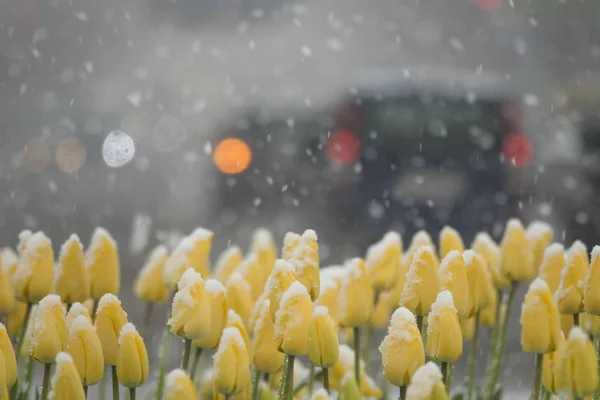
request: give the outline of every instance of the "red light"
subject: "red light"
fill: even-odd
[[[533,147],[530,140],[526,137],[522,135],[515,134],[508,137],[503,144],[503,151],[505,156],[514,167],[524,167],[530,164],[533,158]]]
[[[483,11],[493,11],[498,9],[502,7],[504,0],[472,0],[473,4],[478,8]]]
[[[344,165],[356,161],[360,154],[360,141],[355,134],[345,131],[336,132],[331,135],[326,147],[326,152],[329,160],[337,164]]]

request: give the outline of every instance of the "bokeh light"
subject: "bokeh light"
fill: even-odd
[[[60,141],[56,151],[55,158],[57,164],[60,170],[66,173],[73,173],[79,170],[86,162],[87,152],[86,148],[77,137],[66,137]]]
[[[50,151],[47,146],[42,144],[30,143],[23,149],[22,156],[24,162],[24,166],[26,171],[32,174],[36,174],[41,172],[46,169],[51,162],[52,159]]]
[[[526,137],[522,135],[515,134],[508,137],[503,144],[503,151],[506,158],[510,163],[512,165],[516,167],[523,167],[527,166],[532,162],[533,156],[533,147],[530,140]]]
[[[241,173],[248,168],[252,160],[252,152],[250,148],[243,140],[234,138],[228,138],[223,140],[217,145],[213,154],[213,160],[217,168],[223,173],[232,175]]]
[[[132,138],[124,132],[118,131],[113,131],[107,135],[104,141],[102,151],[103,158],[106,164],[111,167],[120,167],[125,165],[133,159],[135,152],[135,144]]]
[[[336,132],[331,135],[326,146],[326,152],[329,160],[337,164],[344,165],[356,161],[360,154],[360,141],[354,133],[343,131]]]
[[[475,6],[481,10],[484,11],[493,11],[498,9],[502,7],[504,0],[472,0]]]

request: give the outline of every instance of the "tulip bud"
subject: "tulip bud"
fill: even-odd
[[[69,310],[66,315],[66,319],[67,327],[70,329],[75,319],[80,316],[84,316],[86,318],[92,323],[92,319],[89,313],[87,308],[80,303],[77,302],[72,304]]]
[[[512,219],[508,221],[500,246],[500,272],[512,281],[523,281],[528,282],[534,279],[537,273],[533,263],[533,257],[529,243],[527,239],[525,231],[520,221],[516,219]]]
[[[539,221],[533,221],[528,227],[526,231],[526,236],[532,252],[533,258],[533,267],[538,272],[546,249],[552,241],[553,235],[553,230],[547,223]]]
[[[553,243],[544,251],[544,255],[539,270],[539,277],[545,281],[548,285],[551,293],[556,293],[560,284],[560,280],[561,272],[566,263],[565,253],[563,245],[558,243]]]
[[[440,232],[439,241],[440,248],[439,250],[441,259],[444,259],[450,252],[454,250],[460,253],[464,252],[465,248],[463,241],[459,233],[454,229],[446,225]]]
[[[99,301],[96,313],[95,324],[96,331],[102,347],[104,361],[106,365],[117,365],[118,346],[119,334],[123,326],[128,322],[127,315],[121,306],[120,300],[114,295],[107,293]]]
[[[239,393],[246,389],[250,384],[250,363],[248,351],[246,344],[239,330],[232,328],[226,328],[223,332],[218,349],[213,358],[214,368],[214,382],[215,388],[218,392],[228,396]]]
[[[354,376],[352,374],[348,373],[343,379],[341,388],[339,393],[338,400],[362,400],[362,395]]]
[[[229,277],[236,269],[243,260],[243,255],[241,249],[237,246],[231,246],[222,253],[219,257],[216,263],[215,270],[215,278],[221,282],[225,285]]]
[[[565,344],[563,352],[557,367],[559,372],[557,375],[558,379],[557,387],[561,393],[566,392],[576,398],[583,398],[595,392],[598,387],[599,379],[595,349],[588,337],[579,327],[574,327],[571,331]]]
[[[428,356],[437,361],[443,362],[454,363],[461,357],[463,348],[463,338],[458,316],[453,300],[453,295],[450,291],[446,290],[439,293],[435,302],[433,303],[431,311],[428,316],[426,351]]]
[[[56,366],[54,374],[51,380],[51,390],[49,394],[49,399],[56,400],[85,400],[86,396],[77,369],[71,356],[65,352],[60,352],[56,358]]]
[[[286,261],[292,256],[292,254],[300,241],[301,236],[299,234],[292,232],[287,232],[284,237],[283,244],[282,255],[282,259]]]
[[[188,339],[198,339],[203,338],[209,335],[211,318],[210,300],[206,291],[204,281],[199,273],[192,268],[188,268],[181,278],[178,284],[178,290],[173,299],[171,311],[171,316],[168,321],[171,332],[178,336]]]
[[[420,333],[416,323],[415,316],[407,309],[403,307],[396,310],[392,315],[388,332],[379,347],[379,350],[382,356],[383,373],[387,381],[396,386],[407,386],[416,370],[424,364],[424,348]],[[398,357],[398,354],[403,354],[403,357]]]
[[[590,265],[586,277],[584,285],[584,309],[586,313],[594,315],[600,315],[600,246],[595,246],[592,251]]]
[[[270,315],[270,302],[268,299],[263,301],[256,321],[252,346],[252,360],[257,369],[263,373],[274,374],[280,370],[283,364],[284,358],[284,354],[278,351],[274,337],[274,324]]]
[[[19,242],[17,246],[17,250],[20,257],[21,256],[25,250],[27,242],[31,237],[33,234],[33,232],[29,230],[24,230],[20,232],[18,236]]]
[[[6,314],[10,312],[14,309],[16,301],[15,299],[15,295],[10,277],[5,269],[4,270],[2,252],[0,252],[0,314]]]
[[[98,227],[93,234],[87,251],[85,255],[86,263],[88,269],[91,288],[90,293],[92,298],[96,299],[100,299],[104,294],[109,293],[116,295],[119,293],[120,285],[120,264],[116,241],[112,237],[105,229]]]
[[[570,314],[560,314],[560,321],[561,331],[564,336],[568,336],[569,333],[574,326],[574,315]]]
[[[413,258],[413,261],[406,275],[406,280],[402,292],[400,303],[400,307],[405,307],[413,313],[417,315],[427,315],[431,309],[431,305],[435,300],[440,290],[440,280],[438,274],[438,269],[433,258],[434,257],[433,248],[429,246],[419,247]]]
[[[270,311],[272,320],[275,321],[276,314],[279,309],[281,298],[293,282],[297,281],[293,265],[286,261],[282,260],[276,260],[273,272],[270,278],[268,287],[270,304]]]
[[[390,316],[393,311],[397,308],[397,303],[392,301],[392,292],[384,292],[379,295],[378,302],[374,305],[374,309],[373,313],[369,322],[371,327],[375,329],[382,329],[386,327],[389,321]]]
[[[3,354],[1,350],[0,353],[0,399],[9,399],[8,387],[7,383],[5,367],[5,359]]]
[[[390,295],[389,304],[393,305],[395,309],[400,302],[402,295],[404,285],[406,281],[406,277],[408,270],[408,266],[404,264],[403,258],[404,257],[400,256],[398,262],[398,271],[397,278],[394,283],[387,293]]]
[[[330,370],[330,382],[332,389],[337,390],[341,389],[342,381],[346,375],[354,373],[355,359],[355,353],[353,349],[346,345],[339,345],[339,356],[337,361],[334,366]],[[361,360],[359,368],[360,368],[360,389],[363,396],[368,397],[380,398],[382,394],[381,390],[376,385],[372,379],[365,372],[364,362]]]
[[[471,317],[471,318],[460,320],[460,327],[463,341],[469,341],[473,338],[474,334],[475,326],[475,317]]]
[[[258,399],[261,400],[276,400],[276,397],[273,391],[267,383],[263,381],[259,381],[259,388]]]
[[[326,368],[330,368],[336,363],[339,356],[339,346],[336,326],[329,315],[326,307],[317,306],[314,311],[308,334],[308,355],[311,362],[316,365]]]
[[[67,347],[67,351],[71,356],[78,371],[81,381],[84,386],[94,385],[100,381],[103,375],[104,365],[104,361],[101,343],[91,322],[86,316],[80,314],[73,322],[69,330],[69,337]]]
[[[55,291],[65,303],[70,304],[77,302],[82,302],[90,297],[90,281],[88,271],[86,267],[82,245],[77,235],[73,234],[69,238],[62,246],[59,255],[59,260],[56,266],[54,280]]]
[[[3,354],[4,358],[4,362],[2,363],[4,366],[4,374],[5,378],[6,388],[10,389],[15,383],[17,379],[17,364],[14,350],[9,336],[5,326],[0,323],[0,354]],[[0,388],[4,387],[0,383]]]
[[[435,247],[431,238],[426,231],[418,231],[412,238],[411,243],[406,253],[404,263],[410,267],[420,247],[424,246],[431,247],[432,251],[428,256],[431,257],[432,264],[435,264],[436,270],[439,265],[439,260],[435,252]]]
[[[158,304],[166,302],[168,299],[170,291],[168,285],[163,281],[164,266],[168,257],[168,252],[165,246],[159,245],[151,252],[144,266],[139,272],[134,285],[134,292],[136,297],[145,302]]]
[[[197,228],[196,230],[183,239],[168,258],[164,267],[163,278],[165,282],[169,287],[174,289],[186,270],[191,267],[204,277],[210,276],[210,270],[209,257],[212,244],[213,232],[202,228]]]
[[[0,250],[2,262],[2,268],[9,278],[12,285],[14,286],[14,275],[18,268],[19,262],[17,254],[9,247],[5,247]]]
[[[466,271],[463,259],[461,255],[458,251],[451,251],[442,261],[439,271],[441,290],[449,290],[452,294],[457,312],[460,319],[465,319],[471,316],[471,313],[474,307],[470,302],[473,296],[470,294]]]
[[[266,228],[257,228],[253,234],[250,249],[251,253],[256,254],[258,262],[262,271],[262,275],[265,279],[269,277],[274,267],[274,264],[277,257],[277,252],[272,234]]]
[[[320,292],[319,297],[315,300],[314,305],[317,306],[323,306],[328,308],[330,316],[337,326],[339,319],[339,308],[338,299],[341,282],[339,284],[330,277],[326,277],[324,278],[321,272],[320,285]]]
[[[140,386],[148,379],[149,365],[148,354],[143,339],[137,331],[134,325],[130,323],[126,323],[121,329],[118,341],[118,348],[116,369],[119,382],[124,386],[128,388],[135,388]]]
[[[235,272],[229,276],[227,283],[227,301],[229,308],[233,309],[242,319],[246,327],[249,328],[249,322],[253,309],[253,303],[252,290],[249,284],[244,279],[240,273]]]
[[[567,251],[566,264],[561,273],[561,280],[559,286],[555,295],[557,300],[559,312],[565,314],[575,314],[583,311],[583,292],[588,268],[587,251],[584,244],[577,240]]]
[[[372,285],[375,290],[385,290],[390,288],[395,283],[399,269],[402,243],[399,235],[395,232],[388,232],[381,240],[368,248],[365,258],[367,273]]]
[[[600,336],[600,317],[595,315],[585,314],[587,313],[582,313],[579,315],[580,321],[580,327],[591,337],[596,337]]]
[[[558,377],[559,371],[558,365],[564,349],[565,340],[563,334],[561,334],[560,340],[555,351],[544,354],[542,364],[542,383],[546,390],[552,393],[558,393],[557,385],[560,378]]]
[[[553,352],[556,348],[560,340],[560,316],[555,302],[545,281],[537,278],[530,286],[522,306],[521,319],[522,330],[521,341],[523,351],[537,353],[546,353]]]
[[[218,281],[213,279],[205,280],[205,287],[209,300],[210,314],[211,318],[210,323],[210,330],[207,336],[193,341],[192,344],[195,347],[208,349],[217,348],[221,334],[227,323],[228,310],[227,299],[227,289]]]
[[[21,300],[33,304],[37,303],[43,298],[52,292],[53,288],[54,264],[54,255],[50,239],[41,232],[37,232],[27,239],[20,259],[18,268],[13,277],[15,293],[16,297]]]
[[[468,315],[470,317],[474,316],[479,311],[484,309],[493,302],[495,290],[487,267],[483,258],[472,250],[468,250],[463,253],[463,257],[469,289],[469,299],[470,309]]]
[[[261,294],[263,290],[266,281],[266,277],[263,277],[263,270],[261,266],[258,262],[257,255],[250,253],[247,256],[238,267],[236,271],[250,287],[251,291],[250,313],[248,315],[248,320],[251,313],[252,306]]]
[[[347,273],[342,283],[339,294],[339,322],[342,327],[358,327],[367,324],[370,319],[373,312],[373,290],[368,276],[366,270],[365,262],[360,258],[355,258],[346,262]]]
[[[330,400],[330,398],[329,393],[323,388],[321,388],[313,392],[311,399],[312,400]]]
[[[37,361],[41,363],[48,364],[54,363],[57,354],[64,350],[67,344],[68,336],[68,330],[65,318],[65,310],[58,295],[47,295],[38,304],[36,315],[33,325],[30,348],[30,355]]]
[[[194,384],[185,371],[181,369],[175,369],[167,375],[165,396],[165,400],[198,400],[198,395]]]
[[[482,256],[486,261],[494,286],[499,290],[503,290],[509,288],[512,283],[509,278],[504,275],[500,270],[500,248],[487,233],[482,232],[477,234],[471,246],[474,251]]]
[[[418,369],[413,376],[411,383],[407,391],[407,400],[446,400],[449,398],[443,381],[443,376],[440,370],[436,364],[431,361]]]
[[[245,343],[249,353],[250,353],[251,349],[251,344],[250,337],[244,323],[239,315],[233,310],[229,309],[228,311],[227,324],[225,328],[235,328],[239,330]]]
[[[481,310],[480,315],[480,321],[482,325],[489,327],[495,327],[497,318],[496,311],[497,313],[498,293],[495,289],[491,293],[492,300],[489,305]]]
[[[300,282],[293,282],[283,295],[280,303],[280,307],[276,314],[275,325],[275,342],[279,350],[287,354],[297,356],[306,355],[308,352],[308,343],[307,339],[313,311],[313,305],[306,289]]]
[[[297,280],[305,286],[313,302],[318,297],[320,289],[320,277],[319,268],[320,268],[318,251],[317,236],[314,230],[309,229],[304,232],[300,239],[300,241],[288,261],[293,265]]]

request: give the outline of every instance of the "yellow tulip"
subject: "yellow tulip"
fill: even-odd
[[[104,361],[101,343],[91,322],[86,316],[80,314],[73,322],[69,330],[69,338],[66,350],[71,356],[78,371],[81,381],[84,386],[94,385],[100,381],[103,375],[104,365]]]
[[[498,293],[495,289],[491,293],[492,300],[489,305],[481,310],[480,317],[480,321],[482,325],[489,327],[495,327],[497,318],[496,311],[497,313]]]
[[[431,247],[432,251],[431,256],[436,267],[439,266],[439,261],[435,252],[435,247],[431,238],[426,231],[419,231],[412,237],[410,245],[405,255],[405,264],[409,266],[412,265],[413,260],[420,247],[424,246]]]
[[[282,259],[288,261],[300,241],[301,236],[299,234],[292,232],[287,232],[284,237],[283,244],[282,255]]]
[[[23,254],[26,247],[27,242],[31,237],[33,234],[33,232],[29,230],[24,230],[20,232],[18,236],[19,242],[17,246],[17,250],[19,255],[21,256]]]
[[[4,367],[6,387],[9,389],[14,385],[17,379],[17,364],[14,350],[9,336],[5,326],[0,323],[0,353],[4,355]]]
[[[338,360],[334,366],[330,370],[330,379],[331,389],[338,390],[341,388],[344,377],[350,373],[354,380],[355,353],[353,349],[346,345],[339,345],[339,355]],[[380,398],[383,395],[381,391],[374,382],[372,378],[365,373],[365,366],[361,359],[359,367],[360,369],[360,388],[363,396],[368,397]]]
[[[329,393],[323,388],[321,388],[317,390],[312,394],[311,400],[330,400],[330,398]]]
[[[308,343],[307,339],[313,312],[313,305],[306,289],[301,283],[296,281],[292,283],[288,289],[282,296],[279,309],[276,314],[275,325],[275,342],[279,350],[287,354],[297,356],[306,355],[308,352]]]
[[[338,301],[339,291],[341,284],[339,284],[331,278],[327,277],[323,279],[323,274],[321,274],[320,283],[320,292],[319,297],[315,300],[314,305],[317,306],[323,306],[328,308],[330,316],[337,325],[339,320],[339,306]]]
[[[18,268],[19,262],[18,256],[11,247],[5,247],[1,249],[2,267],[4,271],[10,279],[10,280],[14,286],[14,281],[13,279],[14,275]]]
[[[403,257],[399,257],[397,278],[394,283],[392,287],[386,292],[390,295],[389,303],[394,305],[395,308],[400,302],[402,295],[404,285],[406,281],[406,276],[408,271],[408,267],[404,264]]]
[[[1,350],[0,352],[0,399],[5,400],[9,399],[9,395],[7,382],[5,368],[5,359],[3,354]]]
[[[254,334],[256,322],[260,315],[263,306],[265,301],[269,300],[269,281],[267,281],[266,285],[264,290],[256,301],[253,306],[251,315],[249,321],[249,332],[252,336]]]
[[[545,281],[553,294],[557,291],[560,284],[561,272],[566,263],[565,253],[563,245],[558,243],[553,243],[546,248],[539,270],[539,277]]]
[[[78,302],[72,304],[68,311],[66,315],[66,319],[67,327],[70,329],[75,319],[80,316],[85,316],[92,324],[92,319],[89,313],[87,308],[80,303]]]
[[[387,232],[381,240],[368,248],[365,258],[367,273],[374,289],[379,291],[388,289],[393,286],[398,277],[400,260],[402,249],[402,242],[398,233],[394,232]]]
[[[484,258],[472,250],[468,250],[463,253],[463,257],[469,289],[469,301],[470,309],[468,315],[470,317],[474,316],[479,311],[484,309],[493,303],[496,291],[493,285],[489,271],[486,266]]]
[[[534,221],[527,227],[526,234],[533,256],[533,265],[535,270],[538,272],[546,249],[551,243],[553,236],[553,230],[547,223],[539,221]]]
[[[351,374],[347,374],[342,381],[342,385],[340,389],[338,399],[341,400],[362,400],[362,395],[354,376]]]
[[[123,326],[128,322],[127,315],[121,306],[120,300],[115,296],[109,293],[102,296],[98,304],[95,321],[95,327],[102,347],[104,362],[108,365],[117,365],[119,335]]]
[[[228,310],[227,297],[227,290],[218,280],[210,279],[205,281],[205,289],[208,295],[209,300],[210,313],[211,318],[210,323],[210,330],[208,335],[202,338],[193,341],[192,346],[199,348],[209,349],[216,348],[218,345],[221,334],[227,323]]]
[[[280,302],[284,292],[288,289],[293,282],[297,281],[293,265],[286,261],[282,260],[276,260],[273,272],[269,280],[268,286],[270,305],[270,311],[272,320],[275,321],[277,311],[279,310]]]
[[[6,314],[10,312],[14,309],[16,301],[11,279],[8,273],[4,267],[3,262],[2,252],[0,252],[0,314]]]
[[[473,338],[474,334],[475,326],[475,316],[464,320],[460,320],[460,325],[462,336],[463,341],[469,341]]]
[[[450,252],[454,250],[462,253],[465,249],[464,243],[459,233],[454,229],[446,225],[441,231],[439,237],[439,247],[440,256],[443,260]]]
[[[234,328],[226,328],[223,333],[218,349],[213,358],[214,378],[214,383],[216,391],[228,396],[242,392],[250,385],[250,363],[248,351],[244,339],[238,330]]]
[[[58,295],[47,295],[38,304],[36,315],[31,333],[30,355],[37,361],[44,364],[51,364],[55,361],[57,354],[64,350],[67,344],[68,336],[68,330],[65,318],[65,310]]]
[[[164,267],[163,278],[165,283],[174,290],[186,270],[191,267],[203,277],[209,278],[210,270],[209,257],[214,233],[208,230],[198,227],[195,231],[183,239],[168,258]]]
[[[449,398],[443,380],[442,373],[436,364],[432,362],[429,362],[418,369],[413,376],[411,383],[407,390],[406,397],[407,400],[448,400]]]
[[[274,267],[275,260],[277,259],[277,252],[272,234],[266,228],[258,228],[253,232],[250,249],[251,252],[257,255],[258,262],[262,270],[262,275],[265,279],[269,277]]]
[[[255,301],[258,299],[263,291],[267,277],[263,277],[263,270],[255,254],[249,253],[241,264],[237,267],[236,271],[250,287],[252,296],[250,306],[250,310]],[[251,313],[248,315],[248,320]]]
[[[175,369],[168,374],[166,381],[165,400],[197,400],[198,396],[195,385],[185,371],[179,369]]]
[[[471,316],[471,313],[474,307],[471,303],[472,296],[469,291],[469,284],[467,279],[467,275],[463,258],[458,251],[451,251],[442,261],[439,271],[440,283],[440,287],[442,291],[449,290],[452,294],[454,301],[454,305],[460,319],[465,319]]]
[[[318,251],[317,236],[314,230],[306,230],[302,235],[298,244],[288,261],[293,265],[297,280],[305,286],[313,302],[318,297],[320,289],[320,275],[319,270],[320,268]]]
[[[247,329],[249,328],[249,322],[253,309],[253,299],[252,290],[249,284],[244,279],[240,273],[235,272],[229,276],[227,283],[227,300],[229,308],[233,309],[242,319]]]
[[[407,309],[403,307],[395,311],[391,318],[387,334],[380,345],[379,350],[382,357],[383,373],[387,381],[396,386],[407,386],[416,370],[424,364],[424,348],[420,333],[416,323],[415,316]],[[397,356],[402,353],[402,357]]]
[[[276,397],[274,393],[266,382],[260,380],[259,385],[259,391],[258,396],[259,400],[276,400]]]
[[[435,263],[434,258],[435,254],[433,248],[429,246],[425,246],[419,248],[414,257],[407,274],[400,301],[400,306],[405,307],[413,313],[420,316],[427,315],[431,309],[431,305],[435,300],[440,290],[440,280],[438,274],[438,269]]]
[[[599,381],[597,362],[595,353],[595,349],[588,337],[579,327],[574,327],[569,334],[557,367],[559,372],[558,377],[557,388],[560,393],[567,393],[577,398],[582,398],[595,392],[598,387]]]
[[[509,288],[511,285],[511,280],[502,273],[500,269],[500,248],[487,233],[482,232],[477,234],[471,246],[474,251],[482,256],[486,261],[494,286],[499,290],[503,290]]]
[[[244,341],[249,353],[251,352],[251,344],[250,337],[244,323],[239,315],[233,310],[229,308],[228,312],[227,323],[226,328],[233,328],[238,329]]]
[[[590,265],[586,277],[584,285],[584,309],[586,313],[598,316],[600,312],[600,246],[595,246],[592,251]]]
[[[589,335],[592,337],[596,337],[600,336],[600,316],[592,315],[584,313],[579,315],[581,328]]]
[[[325,368],[330,368],[337,362],[339,355],[339,345],[336,326],[329,315],[326,307],[317,306],[314,311],[308,334],[308,355],[312,364]]]
[[[435,302],[433,303],[431,311],[428,316],[426,351],[428,356],[437,361],[450,363],[454,363],[461,357],[463,349],[463,338],[458,316],[453,300],[453,295],[450,291],[446,290],[439,293]]]
[[[71,356],[65,352],[60,352],[56,358],[56,366],[54,374],[51,380],[51,390],[49,394],[49,398],[55,400],[85,400],[86,396],[77,369]]]
[[[377,302],[374,306],[374,310],[369,322],[371,327],[375,329],[382,329],[386,327],[389,321],[391,313],[395,310],[397,306],[397,302],[393,302],[392,299],[393,293],[389,291],[380,294]]]
[[[575,314],[583,311],[584,289],[584,285],[586,278],[588,266],[587,253],[585,246],[581,242],[577,241],[567,250],[566,264],[561,273],[561,280],[559,286],[555,295],[557,300],[559,311],[564,314]]]
[[[267,298],[263,302],[258,316],[256,320],[253,340],[252,343],[252,360],[257,369],[263,373],[274,374],[280,370],[283,364],[284,358],[284,354],[278,351],[274,337],[274,324],[270,315],[270,302]]]
[[[528,282],[534,279],[537,274],[537,271],[533,264],[533,257],[529,243],[527,240],[525,231],[520,221],[516,219],[512,219],[508,221],[500,246],[500,257],[499,264],[501,273],[512,281],[523,281]]]
[[[32,335],[34,323],[36,319],[38,306],[36,305],[32,307],[30,315],[24,337],[23,343],[20,354],[16,356],[24,358],[28,358],[30,355],[30,351]]]
[[[90,244],[85,255],[86,263],[88,270],[91,287],[90,291],[91,297],[97,300],[107,293],[118,295],[120,288],[120,264],[116,241],[112,237],[105,229],[98,227],[94,232],[91,239]]]
[[[128,388],[135,388],[140,386],[147,380],[149,371],[149,363],[147,351],[143,339],[137,331],[134,325],[130,323],[126,323],[121,330],[119,335],[118,344],[117,362],[116,366],[118,379],[120,384]]]
[[[546,282],[538,278],[530,286],[522,306],[521,319],[522,330],[521,333],[521,343],[523,351],[535,353],[546,353],[553,352],[556,348],[560,340],[560,318],[558,309]]]
[[[193,268],[188,268],[181,278],[178,284],[178,290],[173,299],[171,310],[171,316],[167,322],[170,327],[170,331],[174,334],[189,340],[204,338],[210,334],[211,312],[210,303],[210,299],[205,288],[205,284],[200,273],[196,272]]]
[[[241,249],[237,246],[231,246],[222,253],[219,257],[216,263],[214,277],[222,283],[225,285],[229,277],[236,269],[243,260],[243,255]]]
[[[347,273],[347,271],[345,267],[341,265],[330,265],[325,267],[321,268],[320,273],[320,280],[331,280],[337,284],[339,289]]]
[[[549,392],[557,394],[558,392],[557,384],[560,379],[558,375],[560,372],[558,365],[563,353],[565,341],[564,336],[561,334],[560,340],[555,351],[553,352],[544,354],[542,365],[542,384]]]
[[[86,267],[82,245],[77,235],[73,234],[69,238],[62,246],[55,272],[55,291],[65,303],[70,304],[84,301],[90,297],[90,281],[88,271]]]
[[[368,323],[373,312],[373,290],[371,283],[367,274],[364,260],[360,258],[355,258],[346,262],[347,273],[342,283],[339,294],[339,322],[342,327],[358,327]]]
[[[574,315],[572,314],[560,314],[560,320],[561,330],[563,335],[568,336],[569,332],[570,332],[574,325]]]
[[[21,300],[33,304],[37,303],[43,298],[52,292],[53,288],[54,266],[54,255],[50,239],[41,232],[37,232],[27,239],[20,259],[18,268],[13,277],[14,288],[16,297]]]
[[[164,268],[168,255],[168,251],[165,246],[159,245],[151,252],[145,264],[139,273],[134,284],[134,292],[136,297],[141,300],[150,303],[159,304],[168,301],[170,291],[168,285],[163,281]]]

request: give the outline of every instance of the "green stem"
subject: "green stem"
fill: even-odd
[[[542,373],[543,354],[540,353],[535,355],[535,371],[533,385],[532,389],[531,400],[539,400],[540,396],[541,379]]]
[[[293,394],[295,395],[301,391],[303,389],[308,386],[310,378],[309,376],[306,376],[295,385],[293,390]],[[317,368],[315,369],[314,378],[315,380],[320,378],[323,374],[323,369]]]
[[[99,300],[97,299],[93,299],[93,305],[91,319],[92,317],[92,321],[95,321],[96,316],[99,303]]]
[[[509,295],[508,300],[501,319],[499,320],[500,326],[497,328],[500,330],[498,334],[494,349],[493,359],[491,361],[491,371],[489,371],[488,380],[486,387],[486,392],[485,399],[491,399],[494,393],[502,364],[503,356],[505,345],[511,306],[515,296],[518,286],[518,282],[513,282]]]
[[[284,399],[289,400],[293,399],[294,383],[294,365],[295,355],[288,355],[288,359],[286,377]]]
[[[440,368],[442,375],[442,382],[446,382],[448,371],[449,362],[441,362],[440,364]]]
[[[23,344],[26,331],[27,331],[28,326],[30,317],[32,310],[33,304],[27,302],[27,306],[25,315],[22,328],[20,334],[19,334],[15,349],[15,356],[18,362]]]
[[[86,399],[87,399],[88,389],[88,385],[83,385],[84,393]]]
[[[598,370],[599,376],[600,374],[600,335],[598,335],[595,339],[596,353]],[[600,400],[600,384],[593,396],[593,400]]]
[[[417,315],[416,318],[417,326],[419,330],[419,333],[420,331],[422,336],[423,324],[423,318],[425,318],[421,315]]]
[[[251,400],[258,400],[259,394],[259,387],[260,371],[255,366],[254,369],[252,379],[252,391]]]
[[[130,388],[129,391],[129,400],[136,400],[136,388]]]
[[[330,392],[329,373],[328,368],[323,368],[323,386],[327,393],[331,393]]]
[[[372,337],[374,333],[371,324],[367,324],[364,334],[361,353],[361,357],[364,363],[367,372],[369,367],[370,359],[369,354],[371,337]]]
[[[547,390],[542,386],[542,400],[551,400],[552,395],[551,392]]]
[[[163,396],[164,388],[164,384],[168,359],[169,355],[171,340],[168,327],[166,324],[163,330],[163,335],[161,341],[160,354],[159,371],[157,387],[156,395],[155,400],[162,400]]]
[[[151,323],[152,316],[153,310],[153,303],[148,302],[146,305],[145,309],[143,322],[141,331],[141,335],[147,342],[148,340],[147,335],[149,331],[149,327]]]
[[[47,400],[49,391],[50,381],[50,376],[52,364],[44,364],[43,380],[42,387],[42,392],[41,399],[43,400]]]
[[[400,386],[399,389],[399,400],[405,400],[406,398],[407,390],[407,386]]]
[[[190,355],[191,351],[191,343],[192,343],[191,339],[185,339],[184,342],[184,352],[181,367],[184,371],[188,372]]]
[[[106,382],[108,375],[106,372],[106,369],[104,369],[103,374],[101,380],[98,384],[98,399],[101,400],[105,400],[106,394]]]
[[[354,366],[355,378],[358,385],[360,388],[360,327],[355,327],[353,328],[354,332],[354,338],[355,362]]]
[[[29,397],[30,390],[33,385],[33,380],[35,363],[32,357],[31,356],[27,358],[26,376],[25,399],[28,399]]]
[[[120,396],[119,389],[119,383],[117,375],[117,370],[116,366],[112,365],[111,364],[112,380],[112,386],[113,400],[119,400]]]
[[[311,397],[313,392],[314,384],[315,375],[314,377],[315,370],[315,367],[313,363],[310,363],[309,372],[308,392],[308,396]]]
[[[575,314],[573,314],[574,322],[574,326],[579,326],[579,314],[577,313]]]
[[[467,382],[467,400],[473,400],[475,393],[475,374],[477,361],[478,351],[479,330],[480,326],[480,312],[478,311],[475,316],[475,321],[474,332],[472,340],[471,349],[471,353],[469,359],[468,373]]]
[[[452,382],[453,374],[454,364],[450,363],[448,366],[448,369],[445,381],[446,392],[449,394],[450,394]]]
[[[278,400],[284,400],[287,398],[285,397],[286,393],[285,392],[287,379],[286,378],[290,356],[286,354],[284,360],[284,364],[283,364],[281,373],[280,380],[278,387],[278,397],[277,395]]]
[[[193,382],[194,380],[195,382],[196,371],[197,373],[197,368],[201,359],[201,357],[203,350],[202,348],[195,348],[194,356],[191,369],[189,375]]]

